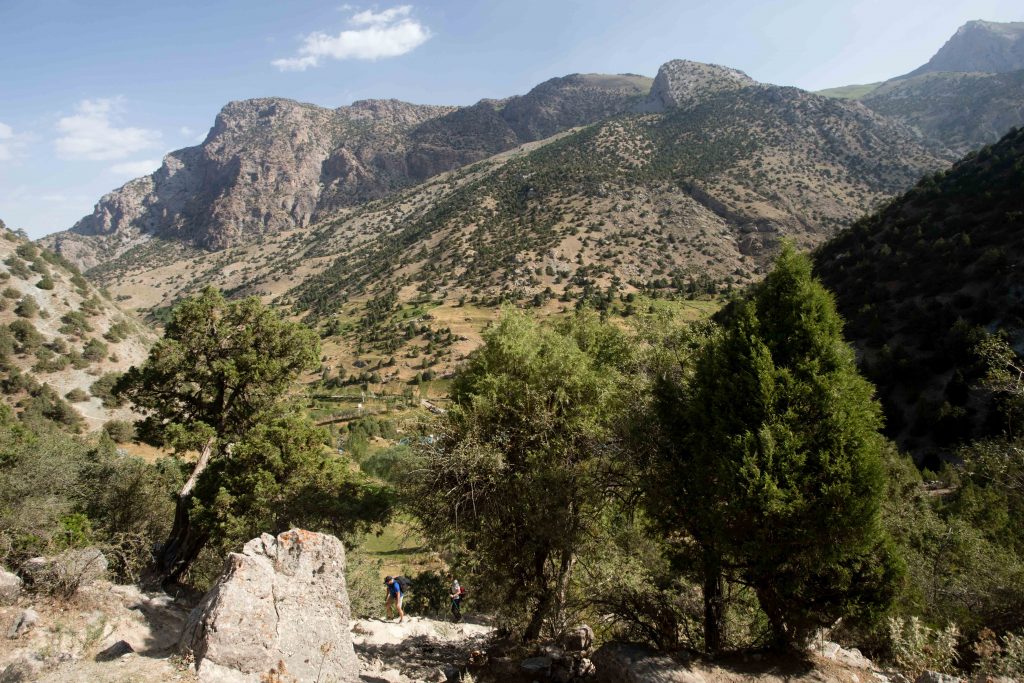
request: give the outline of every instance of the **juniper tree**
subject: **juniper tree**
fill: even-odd
[[[410,479],[407,499],[430,538],[470,554],[495,603],[512,610],[525,610],[524,640],[536,639],[547,619],[558,614],[564,603],[580,548],[592,532],[608,499],[607,478],[619,451],[612,428],[622,384],[621,367],[630,354],[623,335],[586,311],[558,327],[542,325],[519,313],[506,311],[498,325],[484,334],[484,344],[458,373],[452,388],[453,406],[435,426],[437,441],[421,453],[420,466]]]
[[[832,623],[841,616],[865,616],[891,603],[901,571],[879,519],[884,483],[880,410],[870,384],[857,373],[853,353],[842,337],[842,323],[829,293],[812,278],[809,261],[786,245],[767,278],[746,297],[727,306],[720,317],[721,326],[695,358],[691,376],[659,381],[655,399],[664,435],[656,465],[671,489],[651,496],[655,513],[668,529],[683,529],[698,548],[704,593],[706,647],[713,652],[722,645],[722,576],[728,575],[753,589],[771,627],[773,645],[781,647],[801,642],[817,627]]]
[[[176,580],[187,570],[209,538],[209,528],[197,528],[192,522],[192,500],[197,484],[213,460],[225,457],[230,446],[242,440],[256,426],[271,419],[275,408],[301,372],[315,367],[319,357],[318,339],[309,328],[285,320],[254,297],[228,303],[217,289],[208,286],[199,296],[182,301],[173,311],[162,338],[152,348],[144,364],[128,371],[115,385],[115,394],[129,399],[147,416],[140,425],[140,432],[181,452],[192,449],[201,451],[192,472],[178,496],[173,529],[157,555],[157,569],[163,579]]]

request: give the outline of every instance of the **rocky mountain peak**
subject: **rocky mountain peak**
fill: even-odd
[[[1024,69],[1024,22],[1012,22],[1002,23],[977,20],[965,23],[926,64],[911,72],[908,77],[931,72],[969,72],[1002,73]]]
[[[661,66],[652,86],[649,96],[641,106],[641,110],[647,112],[658,112],[667,109],[684,107],[697,101],[706,96],[730,90],[735,90],[757,84],[757,82],[741,71],[723,66],[685,60],[673,60]]]

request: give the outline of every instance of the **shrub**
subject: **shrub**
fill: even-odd
[[[83,313],[79,311],[70,311],[61,317],[62,326],[60,328],[60,332],[65,335],[82,336],[93,330]]]
[[[81,388],[75,387],[65,394],[65,399],[73,403],[78,403],[86,401],[89,399],[89,395]]]
[[[134,427],[130,422],[122,420],[110,420],[103,425],[103,430],[115,443],[127,443],[131,441],[135,438],[135,431]]]
[[[369,618],[381,615],[384,600],[384,590],[381,574],[382,562],[368,557],[357,550],[347,554],[346,579],[346,586],[351,608],[351,614],[353,618]]]
[[[1024,677],[1024,635],[1009,633],[1005,634],[1002,639],[997,638],[994,632],[989,629],[984,629],[979,635],[979,640],[971,647],[978,658],[977,670],[983,676],[1000,676],[1015,680],[1019,680]]]
[[[19,316],[25,318],[34,318],[39,312],[39,307],[34,297],[26,295],[20,299],[15,308],[15,313]]]
[[[897,617],[890,617],[888,621],[889,643],[894,663],[913,678],[925,670],[950,672],[958,659],[957,646],[960,635],[956,624],[950,624],[942,629],[934,629],[921,622],[918,617],[914,616],[907,620]]]
[[[82,355],[86,359],[93,362],[101,361],[106,356],[108,348],[105,343],[96,338],[90,338],[83,347]]]
[[[31,353],[41,346],[43,341],[43,337],[29,321],[22,319],[18,319],[9,324],[9,330],[16,342],[15,351],[20,354],[26,354]]]
[[[53,290],[55,286],[55,282],[50,275],[45,275],[36,283],[36,287],[43,290]]]
[[[104,374],[90,386],[90,392],[93,396],[101,399],[103,406],[109,408],[120,407],[125,402],[121,398],[113,394],[113,388],[115,384],[119,379],[122,373],[114,372],[110,372]]]

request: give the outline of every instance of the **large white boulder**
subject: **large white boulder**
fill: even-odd
[[[350,609],[344,576],[345,556],[343,544],[333,536],[294,529],[274,537],[267,533],[247,543],[241,553],[232,553],[219,580],[190,615],[182,636],[182,646],[194,655],[199,680],[209,683],[257,682],[277,674],[284,680],[349,682],[359,681],[359,666],[349,632]]]

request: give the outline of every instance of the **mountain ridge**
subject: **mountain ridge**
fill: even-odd
[[[545,81],[525,95],[499,100],[484,100],[469,107],[415,105],[393,100],[363,100],[334,110],[283,98],[258,98],[225,104],[203,144],[169,153],[158,172],[130,182],[103,197],[92,212],[66,231],[44,238],[44,242],[81,266],[92,267],[155,235],[179,239],[213,251],[256,234],[306,226],[326,212],[379,197],[422,180],[569,127],[580,125],[629,109],[650,87],[645,77],[575,74]]]

